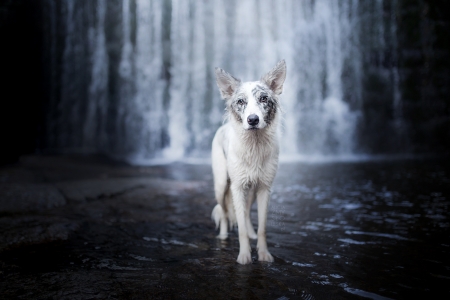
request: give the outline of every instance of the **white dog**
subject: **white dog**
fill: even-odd
[[[226,239],[228,235],[228,220],[231,226],[238,224],[240,249],[237,262],[241,264],[248,264],[252,262],[249,238],[257,239],[258,261],[273,262],[273,258],[267,249],[266,230],[267,211],[271,186],[277,171],[279,150],[277,134],[277,127],[280,117],[279,96],[282,92],[283,85],[286,75],[286,66],[283,59],[268,73],[260,81],[250,82],[242,82],[218,67],[215,71],[217,83],[222,97],[226,102],[226,123],[218,129],[212,143],[212,166],[214,178],[214,186],[216,199],[218,203],[212,211],[212,218],[220,229],[218,238]],[[258,208],[258,233],[256,234],[250,221],[250,208],[256,197]]]

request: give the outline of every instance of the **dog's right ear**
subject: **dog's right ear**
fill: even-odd
[[[278,62],[276,66],[261,79],[275,94],[279,95],[282,93],[283,87],[284,82],[286,77],[286,65],[285,60],[282,60]]]
[[[239,86],[241,82],[240,80],[234,77],[222,69],[216,67],[215,69],[216,81],[220,91],[222,98],[226,100],[230,98]]]

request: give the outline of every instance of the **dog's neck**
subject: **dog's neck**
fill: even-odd
[[[269,158],[274,156],[277,157],[278,155],[277,122],[273,122],[268,126],[262,129],[254,130],[246,130],[242,128],[242,123],[235,120],[231,121],[232,130],[234,131],[239,142],[234,145],[233,150],[239,159],[241,164],[254,167],[255,166],[260,166],[265,165]]]

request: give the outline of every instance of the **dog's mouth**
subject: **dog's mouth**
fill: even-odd
[[[260,129],[256,126],[252,126],[247,129],[248,130],[256,130]]]

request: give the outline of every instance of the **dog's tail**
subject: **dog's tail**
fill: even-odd
[[[220,221],[224,216],[224,212],[220,204],[217,204],[214,208],[211,215],[212,220],[214,221],[216,225],[216,229],[219,228],[220,222]]]

